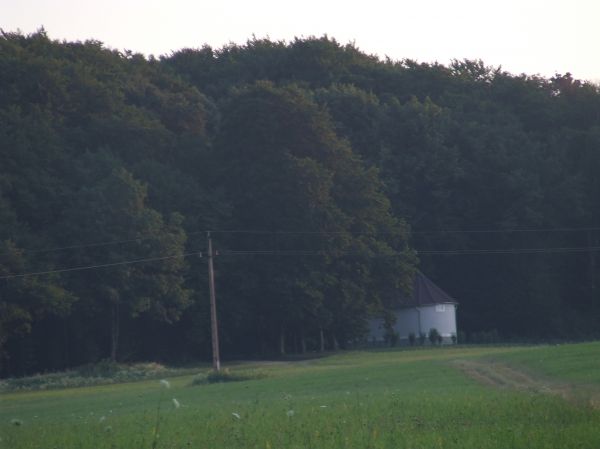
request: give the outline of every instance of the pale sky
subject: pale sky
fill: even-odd
[[[289,41],[295,37],[321,36],[326,34],[343,44],[353,41],[362,51],[397,60],[405,58],[447,64],[453,59],[481,59],[488,65],[499,66],[512,73],[538,74],[549,77],[557,73],[571,72],[575,78],[600,82],[600,0],[395,0],[306,0],[290,2],[283,0],[228,1],[182,0],[0,0],[0,28],[6,31],[32,32],[43,26],[52,39],[80,40],[95,39],[104,42],[107,47],[159,56],[186,47],[196,48],[206,44],[218,48],[230,42],[243,43],[253,36]]]

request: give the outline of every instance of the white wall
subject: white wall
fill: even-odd
[[[456,304],[439,304],[429,306],[419,307],[421,322],[421,332],[428,333],[430,329],[434,328],[438,330],[442,337],[450,339],[452,335],[456,335],[457,330],[456,325]],[[402,334],[399,328],[397,331],[401,336]]]
[[[417,338],[421,332],[427,334],[431,328],[437,329],[446,342],[452,342],[452,335],[456,335],[457,331],[456,324],[456,304],[447,303],[427,306],[421,306],[417,308],[407,308],[396,311],[397,320],[394,326],[394,330],[399,336],[403,344],[407,342],[410,333],[414,333]],[[385,332],[382,319],[375,319],[370,321],[369,326],[370,330],[368,338],[368,342],[384,342]]]

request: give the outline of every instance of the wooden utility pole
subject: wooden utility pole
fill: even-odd
[[[211,316],[211,331],[212,343],[213,365],[213,369],[216,371],[220,371],[220,360],[218,334],[218,325],[216,309],[216,303],[214,279],[213,258],[212,240],[211,239],[210,232],[207,232],[208,248],[208,266],[209,284],[210,294]]]

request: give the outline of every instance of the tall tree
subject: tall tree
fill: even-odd
[[[401,254],[394,268],[392,283],[398,284],[406,281],[411,271],[411,253],[405,252],[406,232],[391,215],[375,170],[368,171],[349,146],[336,136],[329,117],[306,93],[294,87],[277,88],[268,83],[259,83],[238,92],[225,110],[222,130],[216,150],[223,165],[222,173],[231,199],[235,228],[281,233],[266,243],[264,238],[254,238],[252,243],[242,236],[231,242],[246,250],[292,251],[293,257],[264,258],[243,270],[252,281],[241,295],[258,307],[258,321],[270,323],[271,333],[279,334],[280,350],[284,349],[283,339],[288,329],[302,329],[308,323],[318,322],[332,332],[346,327],[345,337],[361,335],[361,327],[368,315],[367,305],[377,298],[378,287],[367,282],[372,265],[369,256],[398,250]],[[352,307],[355,315],[337,313]],[[337,288],[344,284],[352,284],[353,288]],[[316,272],[324,275],[316,283]],[[304,252],[309,254],[305,257],[298,257]]]
[[[150,315],[153,319],[170,323],[177,321],[189,303],[189,293],[184,286],[184,274],[187,267],[183,257],[186,234],[181,227],[182,217],[174,213],[166,223],[159,213],[145,205],[146,187],[134,179],[128,171],[121,167],[116,166],[104,176],[97,176],[96,182],[76,193],[73,198],[73,205],[67,216],[66,225],[71,240],[82,242],[123,242],[82,249],[78,255],[69,259],[78,265],[99,265],[151,259],[147,262],[133,263],[74,273],[71,279],[73,287],[83,299],[82,303],[88,311],[96,310],[103,318],[110,340],[109,356],[113,360],[117,359],[123,320],[127,322],[141,315]]]

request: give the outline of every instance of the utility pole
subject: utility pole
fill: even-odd
[[[218,334],[218,325],[216,309],[216,303],[214,279],[213,258],[212,239],[211,241],[210,231],[207,232],[208,248],[208,270],[210,294],[211,316],[211,331],[212,343],[213,365],[213,369],[216,371],[220,371],[220,360]]]

